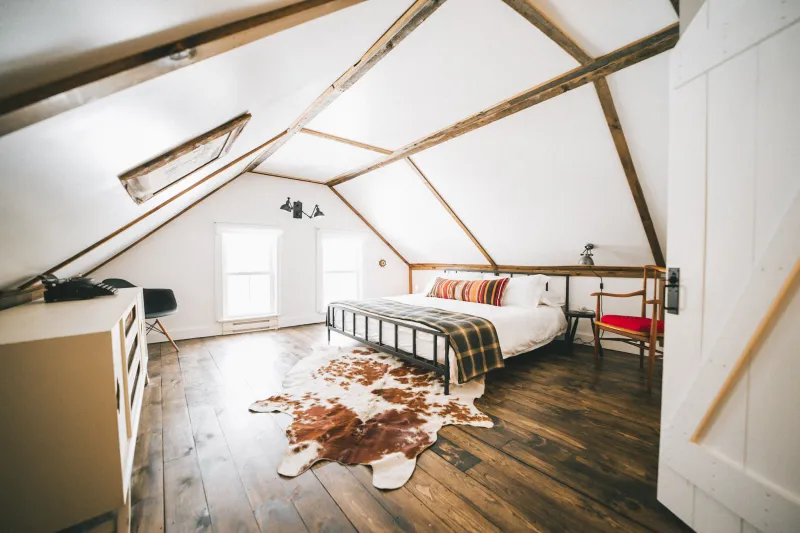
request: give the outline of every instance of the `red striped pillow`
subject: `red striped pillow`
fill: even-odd
[[[428,295],[430,297],[459,300],[492,305],[501,307],[502,297],[509,279],[510,278],[500,278],[492,280],[454,280],[441,278],[437,278],[432,287]]]

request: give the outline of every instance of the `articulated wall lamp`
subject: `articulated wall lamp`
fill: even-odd
[[[594,247],[593,243],[586,243],[583,252],[581,253],[581,257],[579,261],[579,265],[593,266],[594,262],[592,258],[592,252],[591,252]]]
[[[323,212],[320,210],[318,205],[315,206],[310,215],[305,213],[302,209],[302,202],[298,201],[292,202],[288,196],[286,202],[279,209],[292,213],[294,219],[301,219],[303,215],[309,218],[313,218],[325,216]]]

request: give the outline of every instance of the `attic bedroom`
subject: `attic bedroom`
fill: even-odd
[[[176,532],[599,531],[731,533],[800,532],[800,291],[800,0],[120,0],[0,0],[0,419],[4,424],[0,474],[0,532]]]

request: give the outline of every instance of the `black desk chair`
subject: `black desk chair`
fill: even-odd
[[[180,350],[158,318],[176,313],[178,308],[176,299],[174,293],[171,289],[155,289],[143,288],[143,294],[145,319],[150,320],[155,319],[155,322],[147,324],[147,333],[155,330],[165,336],[176,350]],[[118,288],[127,288],[136,287],[135,285],[123,279],[114,278],[104,279],[103,283]]]

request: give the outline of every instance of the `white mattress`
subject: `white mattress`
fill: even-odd
[[[561,309],[547,306],[540,306],[534,309],[529,309],[513,306],[495,306],[447,299],[433,298],[418,294],[413,294],[387,298],[406,304],[424,307],[430,307],[477,316],[490,320],[495,326],[504,359],[533,350],[546,344],[565,331],[567,326],[566,319]],[[433,360],[433,335],[417,333],[417,354],[424,359]],[[412,330],[399,326],[398,331],[398,348],[408,352],[412,351]],[[384,323],[383,328],[382,343],[394,347],[394,324]],[[379,337],[377,320],[369,319],[369,341],[378,342]],[[455,359],[451,349],[450,358],[451,383],[457,383],[457,369]],[[364,338],[364,318],[356,320],[355,335]],[[441,363],[444,353],[444,341],[439,339],[437,350],[437,360]],[[345,328],[347,332],[353,333],[352,315],[346,313]],[[337,312],[336,321],[337,327],[341,327],[341,314]]]

